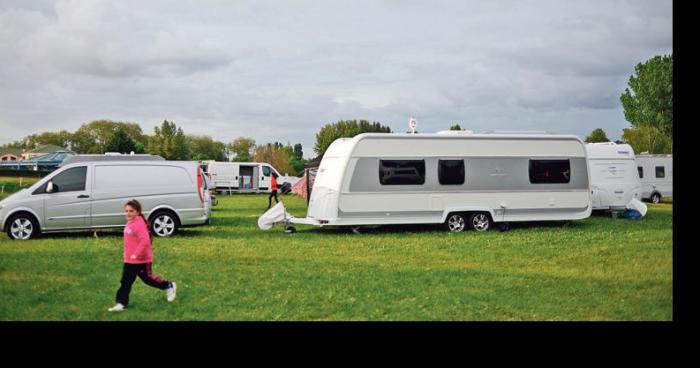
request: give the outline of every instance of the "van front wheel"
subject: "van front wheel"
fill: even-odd
[[[150,221],[151,229],[152,233],[160,237],[167,237],[176,234],[179,226],[179,222],[177,216],[172,213],[168,211],[163,211],[157,213],[153,215]]]
[[[14,240],[27,240],[36,237],[40,231],[37,220],[33,216],[26,214],[20,214],[12,217],[7,223],[6,228],[7,235]]]

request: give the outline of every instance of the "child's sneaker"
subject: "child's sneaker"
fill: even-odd
[[[116,305],[108,309],[109,312],[120,312],[125,310],[126,308],[125,306],[120,303],[117,303]]]
[[[170,302],[174,301],[176,297],[176,284],[175,282],[171,282],[171,286],[166,291],[167,297],[167,301]]]

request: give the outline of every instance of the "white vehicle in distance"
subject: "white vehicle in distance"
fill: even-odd
[[[163,237],[175,234],[180,227],[203,225],[210,223],[211,202],[206,193],[204,178],[197,162],[189,161],[89,161],[74,163],[61,167],[33,185],[0,201],[0,225],[11,239],[28,239],[43,233],[76,230],[88,230],[125,227],[124,204],[135,198],[141,203],[144,216],[149,220],[151,230],[155,235]]]
[[[271,176],[274,172],[277,176],[277,182],[278,188],[288,181],[288,175],[282,176],[273,166],[268,163],[248,162],[232,162],[202,161],[202,167],[211,180],[213,188],[220,193],[267,193],[271,192]]]
[[[458,132],[437,134],[406,134],[364,133],[351,138],[341,138],[334,141],[326,151],[320,164],[311,195],[306,218],[295,218],[278,209],[260,217],[258,224],[263,230],[278,222],[297,223],[321,226],[333,225],[350,227],[393,224],[444,224],[449,231],[458,232],[468,228],[484,231],[493,227],[494,223],[526,221],[556,221],[584,219],[591,215],[591,197],[585,147],[580,138],[570,135],[500,132],[476,134]],[[283,218],[274,217],[275,213],[284,213]]]
[[[586,144],[592,193],[592,206],[594,210],[606,210],[621,211],[634,199],[641,200],[642,187],[636,168],[634,148],[627,144],[617,144],[613,142]]]
[[[636,163],[642,187],[642,198],[650,201],[654,203],[660,203],[663,197],[672,197],[673,193],[673,159],[671,154],[640,154],[636,156]]]

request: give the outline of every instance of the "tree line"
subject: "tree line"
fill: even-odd
[[[303,157],[303,148],[301,143],[293,144],[276,142],[257,145],[254,139],[247,137],[240,137],[229,143],[220,142],[207,135],[188,135],[173,122],[165,120],[160,126],[156,126],[152,135],[145,134],[138,123],[106,120],[97,120],[82,125],[79,129],[72,133],[66,130],[55,132],[50,131],[29,135],[20,140],[1,146],[0,150],[7,149],[30,150],[42,145],[53,145],[63,147],[79,154],[102,154],[106,152],[133,153],[141,154],[146,153],[161,156],[168,160],[205,160],[247,162],[266,162],[272,164],[279,172],[297,176],[302,175],[308,160]],[[321,158],[332,141],[341,137],[351,137],[363,132],[391,132],[391,129],[376,122],[370,123],[365,120],[341,120],[336,123],[328,124],[321,128],[316,136],[317,140],[314,150]]]

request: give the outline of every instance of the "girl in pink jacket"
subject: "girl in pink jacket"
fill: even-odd
[[[176,286],[175,282],[162,279],[152,273],[152,261],[153,257],[152,246],[147,222],[141,211],[141,206],[139,202],[134,199],[128,202],[125,206],[125,214],[127,219],[127,223],[124,230],[124,266],[121,281],[121,286],[118,291],[116,297],[117,304],[108,310],[111,312],[117,312],[125,310],[128,304],[131,288],[137,276],[147,285],[166,291],[167,298],[168,302],[172,302],[176,296]]]

